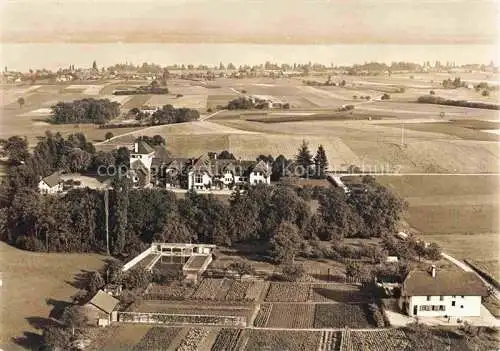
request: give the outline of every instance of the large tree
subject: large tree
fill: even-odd
[[[17,100],[17,101],[20,106],[21,109],[25,104],[26,101],[25,100],[23,97],[19,97]]]
[[[324,178],[329,165],[328,162],[327,158],[326,153],[322,145],[319,145],[316,154],[314,158],[314,163],[315,167],[316,177],[320,178]]]
[[[296,161],[297,165],[302,166],[305,172],[304,176],[308,176],[310,167],[313,163],[313,158],[307,142],[304,139],[298,151],[298,153],[296,156]]]
[[[19,136],[12,136],[6,140],[4,139],[0,139],[0,144],[1,148],[0,155],[7,157],[12,164],[18,165],[25,161],[29,157],[28,144],[26,139]]]
[[[116,177],[113,182],[113,223],[113,230],[114,236],[112,242],[113,254],[118,255],[123,253],[127,238],[127,222],[129,202],[129,180],[125,178]]]
[[[281,222],[270,241],[270,254],[276,262],[283,263],[293,263],[296,255],[298,254],[301,246],[302,239],[299,234],[297,226],[289,222],[284,221]]]
[[[183,219],[179,217],[177,213],[175,213],[167,219],[162,233],[155,235],[154,239],[159,241],[171,243],[184,243],[191,242],[196,239],[196,238],[192,230],[185,223]]]

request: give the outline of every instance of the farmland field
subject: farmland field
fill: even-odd
[[[307,300],[309,293],[309,285],[307,284],[280,283],[273,282],[270,285],[266,298],[266,302],[304,302]]]
[[[498,260],[498,214],[500,210],[499,189],[499,177],[495,175],[478,175],[464,176],[460,175],[438,176],[427,175],[429,176],[385,176],[377,177],[377,180],[393,189],[408,201],[409,205],[407,220],[412,228],[416,229],[425,240],[437,242],[448,253],[460,259],[468,258],[481,260],[486,257],[490,260],[494,261]]]
[[[0,242],[0,264],[2,272],[2,286],[0,290],[0,300],[10,302],[1,306],[2,326],[0,330],[0,348],[7,350],[16,350],[20,347],[10,338],[19,338],[18,342],[30,349],[40,343],[39,336],[40,328],[49,323],[48,317],[52,310],[60,312],[62,307],[70,301],[70,296],[74,295],[78,289],[71,285],[76,275],[85,270],[91,271],[103,268],[105,256],[93,254],[70,254],[38,253],[23,251],[13,248],[2,242]]]
[[[310,350],[316,350],[319,344],[321,336],[319,332],[314,332],[298,331],[294,332],[288,331],[277,331],[249,330],[244,332],[243,336],[241,338],[245,344],[245,339],[247,339],[245,351],[275,350],[299,351]]]
[[[229,351],[236,350],[236,346],[239,338],[242,332],[242,331],[238,329],[234,329],[224,328],[218,334],[214,343],[211,348],[212,351]]]
[[[137,325],[131,324],[127,325],[122,324],[122,325],[111,327],[105,331],[104,335],[93,345],[91,345],[90,350],[98,351],[103,350],[115,351],[122,350],[132,351],[137,345],[143,342],[145,334],[146,336],[152,328],[148,325]],[[168,328],[174,330],[177,328]]]
[[[368,306],[364,304],[316,304],[314,327],[317,328],[342,328],[346,327],[353,328],[370,328],[374,327],[368,315]]]
[[[267,327],[286,328],[312,328],[314,324],[315,304],[285,304],[281,303],[279,304],[273,304],[269,318],[265,326]]]
[[[315,302],[329,302],[350,303],[354,303],[367,302],[371,297],[363,293],[356,288],[349,288],[345,286],[341,286],[329,284],[312,284],[310,290],[308,300]]]
[[[132,351],[160,350],[168,350],[170,344],[178,333],[180,332],[181,328],[165,327],[152,327],[143,337],[138,344],[135,345]]]
[[[380,331],[375,330],[371,331],[365,331],[361,332],[351,331],[349,336],[350,344],[348,350],[357,351],[369,350],[374,351],[396,351],[408,349],[410,343],[403,330],[395,329],[394,330]]]

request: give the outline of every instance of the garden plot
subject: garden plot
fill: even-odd
[[[269,288],[265,301],[270,302],[306,302],[309,295],[309,284],[280,283],[272,282]]]
[[[345,287],[333,284],[313,284],[310,289],[309,294],[308,300],[315,302],[328,302],[351,303],[356,303],[367,302],[370,300],[370,296],[362,292],[358,289],[354,287]]]
[[[273,304],[269,318],[265,326],[270,328],[274,327],[279,328],[295,328],[299,329],[304,328],[310,328],[314,326],[315,304],[280,304]]]
[[[341,342],[342,335],[341,332],[329,331],[325,331],[321,333],[321,337],[319,346],[317,350],[320,351],[335,351],[340,350]]]
[[[166,285],[162,285],[152,284],[149,289],[147,294],[143,297],[146,299],[153,300],[166,300],[170,299],[175,300],[180,300],[189,299],[195,290],[194,286],[182,283],[183,282],[174,281]]]
[[[233,281],[231,286],[229,290],[225,296],[225,300],[232,301],[241,301],[246,299],[246,295],[251,285],[251,282],[247,281],[242,281],[237,280]]]
[[[186,335],[182,340],[176,350],[177,351],[195,351],[199,350],[199,346],[208,335],[210,330],[202,328],[190,328]]]
[[[242,332],[242,329],[237,329],[223,328],[218,334],[216,339],[214,343],[211,348],[211,351],[229,351],[236,350],[239,338]]]
[[[397,329],[393,329],[391,330],[387,330],[379,331],[375,330],[371,331],[350,331],[349,341],[350,341],[349,350],[356,351],[362,351],[366,350],[375,351],[394,351],[407,350],[410,345],[410,343],[403,330]]]
[[[259,306],[259,310],[257,315],[254,321],[254,325],[257,327],[265,327],[269,319],[272,310],[273,304],[262,304]]]
[[[217,291],[214,291],[215,299],[218,300],[224,300],[233,283],[233,280],[225,279],[223,279],[223,281],[220,287]]]
[[[368,305],[364,304],[316,304],[314,322],[314,328],[342,328],[346,327],[353,328],[372,328],[375,326],[371,321],[371,319],[368,314]]]
[[[193,299],[210,300],[216,300],[218,293],[222,290],[226,288],[223,286],[225,279],[220,279],[206,278],[202,280],[202,281],[195,292],[192,296]]]
[[[243,350],[250,351],[275,350],[299,351],[312,350],[317,350],[321,336],[320,332],[296,331],[255,330],[247,330],[241,338],[243,340],[242,345],[247,345]]]
[[[251,284],[246,293],[245,298],[252,301],[255,301],[259,299],[263,292],[263,291],[267,291],[269,284],[269,282],[261,280],[255,280],[251,282]]]
[[[168,349],[174,338],[178,335],[182,328],[168,327],[152,327],[143,337],[137,345],[135,345],[132,351],[160,350],[168,350]]]

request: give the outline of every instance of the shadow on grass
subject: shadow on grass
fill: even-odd
[[[43,342],[43,336],[40,334],[35,333],[31,332],[24,332],[22,336],[18,337],[15,337],[11,338],[12,343],[13,343],[25,349],[32,350],[38,350],[42,348]]]
[[[93,271],[85,270],[81,270],[80,272],[76,274],[73,280],[74,281],[66,281],[66,283],[73,287],[82,290],[80,289],[84,289],[87,287],[90,276],[90,274],[94,272]]]

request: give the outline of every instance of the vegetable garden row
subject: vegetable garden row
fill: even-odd
[[[377,327],[370,310],[367,304],[338,304],[278,303],[272,304],[267,303],[261,304],[259,312],[253,324],[258,327],[281,328],[294,328],[298,329],[307,328],[342,328],[346,327],[363,329]]]
[[[211,346],[204,345],[212,351],[236,351],[278,350],[301,351],[305,350],[324,351],[393,351],[408,350],[411,345],[409,340],[404,331],[400,329],[360,331],[351,330],[337,331],[293,331],[259,330],[232,328],[222,328],[218,332]],[[183,328],[171,327],[152,327],[135,346],[132,351],[160,350],[193,351],[200,350],[211,329],[200,327],[187,327]],[[178,341],[173,344],[174,339]]]
[[[267,285],[265,281],[244,281],[229,279],[221,279],[205,278],[196,286],[190,285],[175,281],[165,285],[153,284],[144,296],[144,300],[186,300],[227,301],[251,302],[258,299],[262,291]]]

